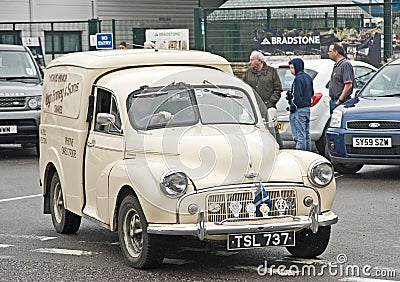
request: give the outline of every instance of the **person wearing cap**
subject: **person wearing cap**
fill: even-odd
[[[295,76],[291,89],[288,93],[288,97],[290,113],[289,119],[293,138],[296,144],[296,149],[298,150],[311,151],[312,149],[310,134],[310,109],[311,101],[314,91],[312,78],[308,74],[304,72],[304,61],[299,58],[293,58],[289,63],[291,74]]]
[[[282,84],[276,69],[266,64],[264,55],[258,51],[252,51],[250,56],[249,67],[245,73],[243,80],[253,88],[260,96],[264,102],[268,110],[268,114],[271,120],[275,120],[275,136],[280,148],[283,148],[283,143],[280,136],[277,126],[276,105],[279,100],[281,96],[282,88]]]

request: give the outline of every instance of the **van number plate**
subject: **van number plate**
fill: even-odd
[[[294,231],[288,231],[286,232],[260,233],[244,234],[229,234],[227,241],[227,250],[247,249],[264,247],[271,246],[295,246],[295,235]]]
[[[16,125],[12,125],[10,126],[0,126],[0,134],[13,134],[17,133],[17,127]]]
[[[353,147],[392,147],[391,138],[387,137],[353,137]]]

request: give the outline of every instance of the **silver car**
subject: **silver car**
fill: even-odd
[[[334,64],[333,60],[327,59],[311,59],[309,60],[304,60],[305,66],[305,72],[309,74],[313,79],[314,93],[312,100],[310,118],[310,133],[312,141],[315,141],[316,147],[320,154],[325,155],[325,132],[327,128],[330,115],[329,104],[329,92],[328,87],[331,74]],[[274,64],[273,65],[277,70],[281,80],[283,89],[281,98],[277,104],[278,128],[283,141],[293,141],[289,120],[289,106],[286,98],[286,93],[291,87],[294,77],[290,72],[288,61],[287,62]],[[375,67],[367,63],[359,61],[350,61],[353,66],[357,85],[354,91],[362,87],[377,70]]]

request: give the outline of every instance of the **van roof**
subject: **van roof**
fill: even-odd
[[[228,73],[231,64],[223,57],[206,52],[198,51],[163,50],[149,49],[136,49],[122,50],[118,49],[116,50],[107,50],[72,53],[59,57],[51,61],[47,68],[51,68],[57,66],[67,66],[65,65],[80,67],[90,69],[113,69],[134,66],[174,65],[195,65],[208,66],[220,69]]]
[[[18,45],[4,44],[0,44],[0,50],[3,51],[26,51],[25,47],[22,45]]]

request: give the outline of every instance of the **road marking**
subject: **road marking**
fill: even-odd
[[[163,263],[166,264],[178,265],[189,264],[193,262],[191,261],[180,259],[174,259],[168,258],[164,258]]]
[[[49,248],[43,248],[39,249],[36,249],[31,251],[42,253],[60,254],[69,255],[81,256],[86,255],[84,256],[96,254],[98,253],[88,251],[78,250],[67,249]]]
[[[7,237],[16,238],[31,239],[45,241],[56,239],[57,239],[57,237],[41,236],[29,235],[25,235],[7,234],[1,234],[0,232],[0,237]]]
[[[4,248],[13,247],[14,245],[0,244],[0,248]]]
[[[290,257],[286,257],[282,259],[277,259],[276,261],[290,262],[294,263],[310,265],[326,265],[330,263],[329,261],[321,259],[307,259]]]
[[[38,194],[36,195],[32,195],[19,197],[4,199],[0,199],[0,203],[2,202],[6,202],[19,200],[31,198],[43,196],[42,194]]]

